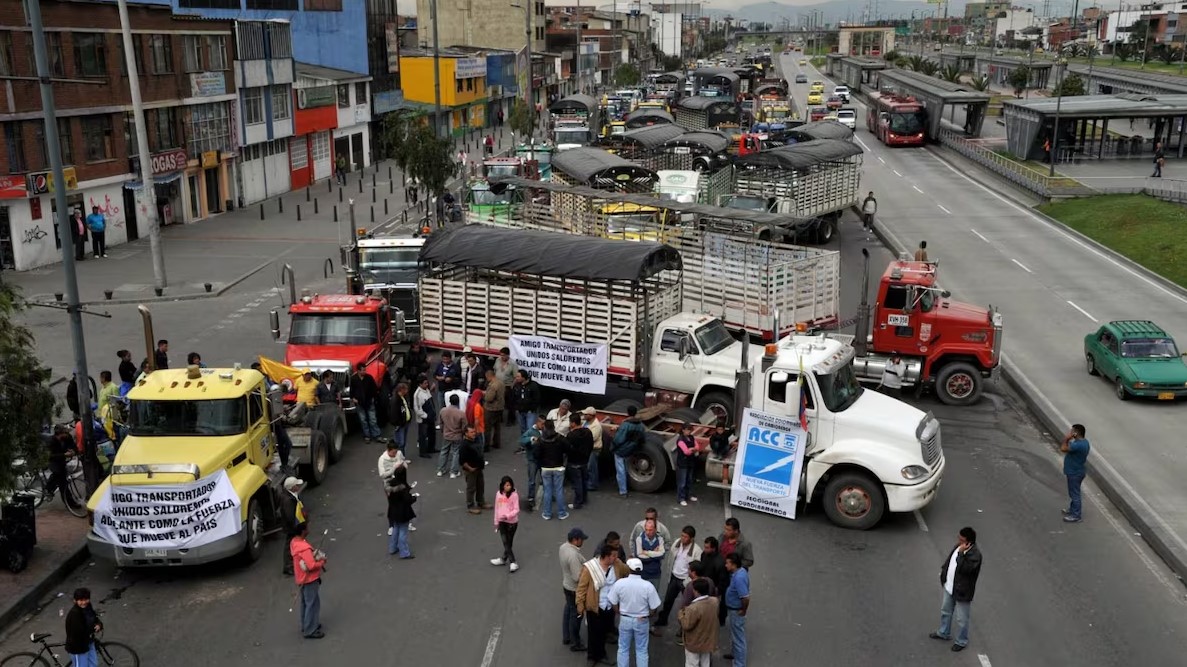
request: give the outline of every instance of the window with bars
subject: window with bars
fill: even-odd
[[[4,128],[5,145],[7,149],[9,172],[14,174],[28,171],[24,140],[20,122],[8,122],[3,124]]]
[[[216,36],[207,36],[206,39],[209,56],[209,71],[223,71],[228,69],[226,45],[226,37],[221,35]]]
[[[263,88],[257,87],[244,89],[242,96],[244,110],[243,108],[245,124],[249,125],[263,123],[265,119],[264,115],[263,98]]]
[[[166,74],[173,72],[172,51],[172,45],[170,35],[149,35],[149,43],[150,57],[152,64],[152,74]]]
[[[337,86],[337,104],[339,108],[349,108],[350,104],[349,95],[350,97],[349,84],[341,84]]]
[[[368,103],[367,85],[366,82],[357,82],[355,85],[355,96],[356,98],[355,105],[364,105]]]
[[[46,32],[45,36],[50,75],[60,77],[66,77],[63,54],[61,33],[55,32]],[[27,56],[29,67],[29,76],[37,76],[37,71],[32,38],[27,32],[25,36]]]
[[[228,104],[224,102],[195,105],[188,107],[189,120],[187,124],[188,136],[188,150],[191,155],[195,155],[214,150],[225,150],[229,148],[231,134]]]
[[[101,77],[106,75],[105,48],[105,33],[73,33],[75,64],[76,70],[79,75],[86,77]]]
[[[197,35],[183,35],[183,63],[184,71],[188,73],[202,71],[202,56],[201,52],[202,42],[202,38]]]
[[[132,38],[134,58],[138,74],[144,74],[144,60],[143,55],[144,51],[143,42],[143,36],[139,34],[133,34]],[[117,42],[120,54],[119,57],[119,67],[122,76],[127,76],[126,58],[122,36]]]
[[[45,125],[43,120],[29,121],[33,124],[36,147],[40,151],[38,164],[29,164],[30,169],[48,169],[50,164],[47,136],[45,130]],[[60,148],[60,155],[63,165],[69,165],[73,163],[72,139],[69,118],[59,118],[57,122]]]
[[[205,9],[241,9],[241,0],[179,0],[178,5],[182,8]]]
[[[299,137],[293,137],[290,142],[289,150],[291,166],[294,170],[308,167],[308,152],[306,143],[307,139],[304,135]]]
[[[240,22],[237,24],[237,55],[242,60],[260,60],[265,58],[264,33],[264,27],[262,23]]]
[[[113,133],[111,115],[102,115],[86,116],[81,119],[85,150],[85,158],[87,162],[97,162],[114,158]]]
[[[273,85],[271,90],[272,120],[288,120],[291,116],[291,89],[285,85]]]
[[[292,58],[291,35],[291,26],[287,23],[267,23],[268,35],[268,54],[270,58]]]

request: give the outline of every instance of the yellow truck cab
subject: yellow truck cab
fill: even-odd
[[[637,241],[649,241],[666,242],[677,230],[669,229],[661,215],[659,208],[626,202],[614,202],[601,205],[597,212],[602,215],[606,223],[605,236],[614,239]]]
[[[128,393],[130,431],[117,452],[109,476],[100,485],[87,504],[91,524],[87,543],[91,556],[125,567],[194,565],[237,556],[250,563],[259,557],[266,522],[272,523],[276,514],[269,476],[280,477],[279,465],[273,466],[275,444],[270,416],[279,413],[280,393],[269,392],[264,375],[253,369],[206,369],[190,368],[157,370],[140,379]]]

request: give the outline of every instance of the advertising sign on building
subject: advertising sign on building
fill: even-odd
[[[54,180],[52,172],[38,172],[26,174],[26,183],[29,195],[32,196],[54,192]],[[76,190],[78,186],[76,173],[74,167],[64,167],[63,172],[66,183],[66,191]]]
[[[191,89],[193,96],[198,97],[220,96],[226,94],[225,78],[223,72],[198,72],[190,74],[191,80]]]
[[[27,187],[26,178],[22,176],[0,176],[0,199],[24,199],[27,195]]]
[[[337,88],[333,85],[321,86],[302,88],[296,89],[298,109],[310,109],[334,105],[337,103]]]
[[[807,442],[806,434],[796,419],[747,409],[744,414],[740,431],[733,477],[730,492],[730,504],[794,520],[804,457],[804,447]]]
[[[399,73],[399,35],[396,23],[385,23],[385,35],[387,58],[387,71],[390,73]]]
[[[150,161],[153,175],[156,176],[180,171],[185,169],[188,157],[184,149],[179,148],[150,155]],[[133,158],[133,166],[139,172],[139,162],[138,158]]]
[[[225,470],[220,471],[191,483],[170,485],[112,486],[100,501],[94,513],[93,529],[103,540],[116,545],[148,549],[177,549],[198,547],[236,534],[241,530],[240,502]]]
[[[373,112],[377,115],[387,113],[396,110],[402,106],[404,99],[403,91],[385,91],[377,92],[372,96],[373,102]]]
[[[536,336],[526,336],[512,335],[509,340],[510,355],[520,369],[527,369],[533,379],[542,385],[575,392],[601,394],[605,392],[608,361],[608,346],[604,344],[586,344]]]
[[[455,61],[455,79],[462,79],[480,77],[485,77],[487,69],[485,58],[457,58]]]

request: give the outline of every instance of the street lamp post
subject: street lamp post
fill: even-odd
[[[1055,164],[1058,153],[1059,133],[1059,120],[1063,93],[1062,88],[1062,82],[1064,78],[1066,69],[1066,59],[1060,56],[1056,61],[1057,66],[1061,65],[1056,89],[1057,97],[1057,102],[1053,122],[1053,128],[1051,146],[1051,154],[1049,157],[1049,177],[1055,177]],[[1072,16],[1074,22],[1078,12],[1078,8],[1079,0],[1075,0]]]
[[[434,135],[440,137],[442,132],[441,121],[441,95],[439,42],[438,31],[437,0],[431,0],[430,5],[431,21],[432,19],[434,87],[435,97],[434,122]]]

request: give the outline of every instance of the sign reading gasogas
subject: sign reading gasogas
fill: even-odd
[[[131,547],[176,549],[197,547],[234,535],[241,529],[240,502],[225,470],[187,484],[139,486],[111,486],[96,508],[94,516],[94,531],[103,539],[112,544]]]
[[[742,420],[730,499],[732,505],[749,508],[787,518],[795,518],[800,479],[802,475],[806,434],[795,419],[747,409]]]
[[[519,368],[529,371],[532,378],[542,385],[576,392],[601,394],[605,392],[608,360],[608,347],[604,344],[594,344],[578,343],[543,337],[512,335],[509,340],[510,355]]]

